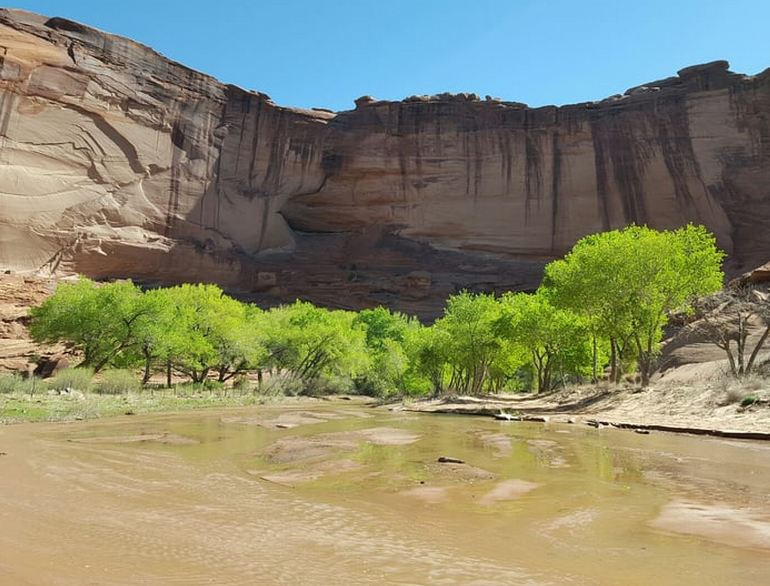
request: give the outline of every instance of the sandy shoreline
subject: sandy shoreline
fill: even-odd
[[[598,387],[581,387],[557,392],[541,397],[535,395],[480,397],[456,397],[410,402],[396,408],[412,412],[485,416],[514,421],[532,421],[586,425],[643,431],[658,431],[732,438],[770,441],[770,412],[765,389],[752,393],[757,402],[743,407],[739,402],[727,402],[722,392],[707,385],[699,386],[662,385],[641,391],[633,388],[610,389]]]

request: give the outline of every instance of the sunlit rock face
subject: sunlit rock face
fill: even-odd
[[[280,108],[263,94],[245,91],[184,67],[139,44],[65,20],[0,9],[0,269],[86,274],[97,278],[130,277],[147,282],[210,281],[265,302],[304,298],[331,306],[358,307],[381,303],[427,316],[436,315],[446,295],[462,288],[481,290],[530,289],[537,286],[544,262],[565,252],[582,235],[635,222],[668,229],[690,221],[706,224],[729,253],[733,273],[770,259],[770,72],[751,77],[729,72],[725,61],[698,66],[600,102],[539,108],[464,94],[409,98],[399,103],[360,98],[354,110],[337,113]]]

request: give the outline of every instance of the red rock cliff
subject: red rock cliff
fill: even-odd
[[[447,294],[464,287],[494,290],[536,287],[544,261],[563,253],[584,234],[637,222],[666,229],[691,221],[708,225],[730,255],[730,271],[737,272],[770,259],[770,71],[751,77],[730,72],[725,61],[690,67],[671,78],[653,82],[599,102],[540,108],[466,95],[417,96],[397,103],[360,98],[354,110],[337,113],[281,108],[264,95],[224,84],[169,60],[142,45],[65,20],[0,9],[0,268],[22,271],[79,272],[96,277],[129,277],[150,282],[211,281],[267,301],[303,298],[330,305],[354,307],[382,303],[429,315],[438,310]]]

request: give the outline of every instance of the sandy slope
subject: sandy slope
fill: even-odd
[[[535,416],[546,416],[553,421],[569,421],[576,422],[597,420],[618,423],[714,430],[770,433],[770,381],[757,378],[745,382],[733,381],[723,375],[715,375],[708,380],[683,382],[662,380],[644,391],[630,386],[618,388],[585,386],[567,389],[541,397],[535,395],[499,396],[484,399],[468,397],[418,402],[408,405],[408,409],[417,411],[492,415],[501,412]],[[743,407],[740,402],[747,397],[759,399],[756,404]],[[698,365],[703,369],[715,369],[717,364]]]

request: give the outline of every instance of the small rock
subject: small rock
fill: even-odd
[[[276,428],[281,429],[290,429],[292,426],[282,423],[276,423],[275,426]]]
[[[0,452],[0,456],[5,456],[8,454],[5,452]]]
[[[633,430],[635,433],[640,434],[646,435],[650,434],[650,431],[646,429],[637,428]]]
[[[444,456],[440,456],[437,460],[438,462],[443,463],[448,463],[465,464],[464,460],[463,460],[456,458]]]
[[[124,412],[124,415],[130,416],[135,415],[135,412],[131,410],[128,410]]]

